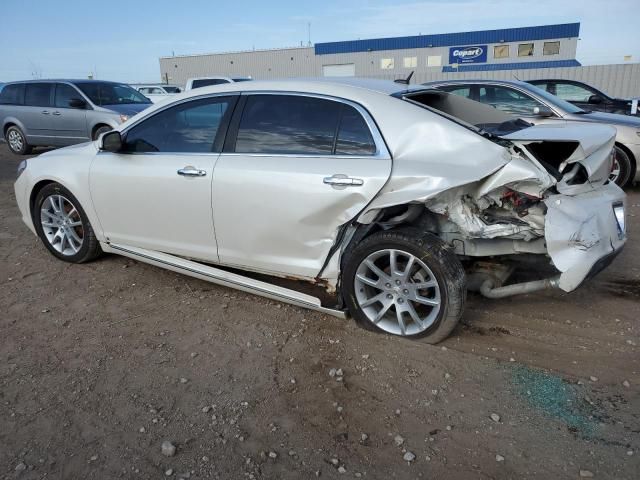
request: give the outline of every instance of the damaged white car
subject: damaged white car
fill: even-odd
[[[350,314],[363,326],[379,331],[436,342],[447,337],[461,317],[468,287],[492,298],[554,287],[570,292],[607,265],[625,244],[625,194],[609,180],[615,129],[597,125],[534,126],[478,103],[439,91],[387,82],[351,79],[244,82],[197,89],[150,108],[93,142],[49,152],[21,163],[15,187],[16,198],[25,223],[58,259],[78,263],[91,260],[103,252],[116,253],[209,281],[339,316]],[[533,255],[551,265],[556,272],[549,277],[508,284],[514,258]],[[292,284],[323,290],[318,294]]]

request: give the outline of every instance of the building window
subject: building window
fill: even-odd
[[[384,58],[380,60],[380,68],[384,70],[390,69],[394,69],[394,58]]]
[[[417,67],[417,57],[404,57],[404,68],[413,68]]]
[[[556,55],[560,53],[560,43],[559,41],[556,41],[552,42],[544,42],[543,51],[543,55]]]
[[[428,56],[427,59],[427,66],[430,67],[440,67],[442,64],[442,56],[438,55],[439,56]]]
[[[509,45],[496,45],[498,46],[494,46],[494,58],[508,58],[509,56]]]
[[[523,44],[519,44],[518,47],[518,56],[521,57],[529,56],[533,56],[534,52],[534,44],[532,43],[527,43]]]

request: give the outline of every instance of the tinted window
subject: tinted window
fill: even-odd
[[[25,88],[25,105],[30,106],[48,107],[51,106],[51,91],[53,84],[47,83],[28,83]]]
[[[436,87],[440,90],[467,98],[471,98],[471,91],[469,86],[463,86],[457,85],[455,86],[446,86]]]
[[[339,117],[341,104],[333,101],[302,96],[272,95],[250,95],[248,99],[240,122],[235,151],[242,153],[324,154],[332,154],[333,144]]]
[[[511,114],[526,115],[533,115],[533,111],[534,107],[541,107],[543,105],[531,97],[511,88],[496,86],[489,86],[479,85],[479,101]]]
[[[594,92],[580,86],[572,84],[560,83],[556,83],[556,95],[562,99],[568,101],[584,102],[588,102],[590,97],[595,94]]]
[[[337,139],[335,153],[345,155],[373,155],[376,151],[376,147],[370,131],[364,119],[352,106],[344,105]]]
[[[0,93],[0,104],[22,105],[24,100],[24,96],[25,84],[11,84],[4,86]]]
[[[231,100],[228,96],[223,98],[205,99],[190,102],[173,107],[163,111],[142,122],[127,132],[126,137],[126,143],[125,150],[131,152],[187,152],[204,153],[214,151],[214,140]]]
[[[230,83],[226,80],[222,79],[200,79],[198,80],[194,80],[192,83],[192,89],[221,84],[223,84]]]
[[[150,100],[145,97],[140,93],[127,85],[111,83],[93,82],[79,82],[75,84],[84,94],[88,96],[95,105],[103,106],[108,105],[137,104],[151,104]]]
[[[180,93],[181,91],[179,87],[171,86],[163,86],[164,90],[168,93]]]
[[[55,102],[55,106],[61,108],[70,108],[69,103],[71,99],[82,99],[82,95],[69,85],[65,84],[56,84]]]

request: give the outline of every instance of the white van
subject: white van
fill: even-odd
[[[190,78],[186,81],[185,91],[188,91],[197,88],[214,85],[230,83],[239,82],[250,81],[253,79],[250,77],[233,77],[214,76],[210,77],[206,77]]]

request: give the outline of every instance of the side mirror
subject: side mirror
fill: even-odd
[[[548,108],[544,106],[537,106],[533,108],[533,113],[535,116],[544,117],[550,117],[554,116],[553,112]]]
[[[85,109],[87,105],[86,101],[82,99],[77,98],[73,98],[69,100],[69,107],[74,108],[81,109]]]
[[[116,153],[122,150],[123,144],[121,135],[119,131],[112,131],[102,134],[99,141],[99,146],[100,150]]]
[[[600,104],[603,102],[603,98],[600,96],[596,94],[589,96],[588,103],[591,104]]]

